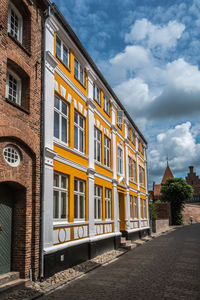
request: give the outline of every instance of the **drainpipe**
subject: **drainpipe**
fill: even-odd
[[[42,49],[43,55],[43,64],[42,85],[42,114],[41,112],[42,118],[42,123],[41,121],[42,127],[41,144],[42,152],[41,150],[42,160],[42,170],[41,179],[42,177],[41,184],[41,205],[40,222],[41,226],[40,233],[40,240],[41,244],[40,249],[40,281],[43,281],[44,277],[44,251],[43,253],[44,245],[44,229],[45,231],[44,224],[44,189],[45,169],[45,121],[44,123],[45,115],[45,110],[44,112],[45,104],[45,63],[46,55],[45,51],[46,45],[46,22],[51,13],[51,1],[47,0],[48,4],[48,8],[44,16],[43,23],[43,51]]]

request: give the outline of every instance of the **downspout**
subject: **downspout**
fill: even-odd
[[[42,177],[41,184],[41,205],[40,222],[41,226],[40,235],[41,236],[40,241],[41,244],[40,249],[40,281],[43,281],[44,277],[44,233],[45,229],[44,220],[44,191],[45,171],[45,91],[46,93],[45,86],[45,70],[46,50],[45,52],[46,46],[46,22],[51,12],[51,4],[48,0],[48,7],[45,13],[43,20],[43,51],[42,49],[43,55],[43,64],[42,85],[43,86],[42,91],[42,138],[41,136],[42,142],[42,149],[41,153],[42,157],[42,174],[41,179]]]

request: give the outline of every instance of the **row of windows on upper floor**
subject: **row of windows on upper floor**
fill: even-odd
[[[69,49],[57,35],[56,38],[56,55],[69,70],[70,68],[70,53]],[[77,58],[74,58],[74,75],[77,80],[85,87],[86,86],[85,81],[85,73],[84,68],[79,62]],[[101,91],[97,84],[95,82],[93,85],[93,98],[98,104],[98,105],[102,106],[101,99]],[[110,100],[106,97],[104,91],[103,94],[103,108],[105,113],[110,117],[111,115],[111,109]],[[123,120],[123,116],[124,114],[122,110],[117,110],[117,125],[122,131]],[[135,146],[135,134],[133,128],[129,125],[128,132],[128,138]],[[144,155],[144,147],[141,142],[141,148],[139,147],[140,152]]]
[[[54,110],[54,137],[67,145],[69,144],[69,109],[68,104],[55,95]],[[96,162],[103,163],[106,167],[111,168],[111,140],[105,135],[103,136],[101,131],[94,126],[94,159]],[[84,154],[85,152],[85,118],[79,113],[75,109],[74,114],[74,137],[74,149]],[[118,144],[117,151],[117,170],[119,175],[124,175],[124,149]],[[129,158],[129,175],[130,181],[137,182],[136,163],[133,159]],[[139,177],[141,186],[145,186],[145,173],[144,168],[140,167],[139,170]],[[104,159],[101,157],[104,156]]]
[[[69,182],[69,176],[61,173],[54,172],[53,193],[53,216],[54,220],[64,220],[68,221],[68,215],[69,190],[68,186]],[[102,220],[103,215],[106,220],[111,220],[112,212],[112,189],[108,188],[98,185],[94,185],[94,220]],[[73,216],[75,221],[80,220],[85,220],[86,210],[86,182],[78,178],[74,178],[74,190],[73,197],[71,193],[71,195],[74,199],[74,212]],[[130,219],[138,219],[139,212],[138,211],[138,197],[130,195]],[[146,219],[147,217],[147,208],[145,199],[140,199],[140,214],[141,218]],[[103,201],[106,203],[103,205]]]

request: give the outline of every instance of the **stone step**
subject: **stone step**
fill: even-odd
[[[133,243],[137,245],[141,245],[145,243],[146,242],[140,239],[137,240],[136,239]]]
[[[120,246],[124,246],[129,245],[131,244],[131,240],[126,240],[125,242],[121,242],[120,245]]]
[[[135,244],[130,244],[125,246],[121,246],[119,247],[126,250],[130,250],[135,248],[138,246]]]
[[[152,240],[152,237],[148,236],[144,237],[140,240],[144,241],[148,241]]]
[[[125,237],[121,237],[121,243],[123,243],[127,241]]]
[[[11,281],[19,279],[19,272],[7,272],[9,273],[0,274],[0,288],[1,286],[1,285],[5,284]]]
[[[29,279],[16,279],[18,280],[13,280],[9,282],[5,283],[0,286],[0,299],[3,299],[3,295],[5,298],[5,294],[6,295],[14,290],[19,289],[20,289],[24,288],[29,281]]]

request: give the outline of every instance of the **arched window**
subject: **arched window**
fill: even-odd
[[[7,69],[6,87],[6,98],[11,101],[19,105],[21,105],[21,80],[17,74],[10,69]]]
[[[22,43],[22,39],[23,25],[23,20],[21,15],[18,10],[13,4],[14,3],[10,3],[9,5],[8,16],[8,32],[16,39],[21,43]]]

